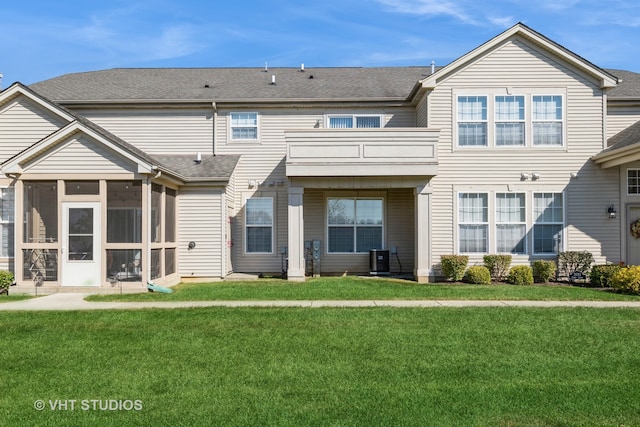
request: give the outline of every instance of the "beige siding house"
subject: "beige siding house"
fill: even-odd
[[[220,280],[233,273],[284,275],[291,280],[304,280],[306,276],[367,273],[411,276],[420,282],[439,279],[441,254],[467,254],[474,265],[486,254],[511,253],[515,264],[526,264],[568,250],[589,250],[598,262],[640,264],[640,239],[630,232],[630,225],[640,219],[640,73],[602,69],[520,23],[445,66],[358,68],[274,68],[115,69],[65,75],[31,85],[14,84],[0,93],[1,225],[0,267],[15,271],[17,287],[28,293],[40,286],[54,291],[59,287],[140,288],[152,283],[170,285],[183,281]]]

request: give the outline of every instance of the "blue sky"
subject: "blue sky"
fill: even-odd
[[[16,80],[28,84],[67,73],[119,67],[263,67],[266,61],[270,67],[325,66],[385,66],[446,64],[520,21],[601,67],[623,69],[640,72],[640,3],[636,0],[420,0],[248,0],[240,1],[174,0],[114,0],[104,1],[82,0],[4,0],[0,7],[0,73],[4,73],[3,88]]]

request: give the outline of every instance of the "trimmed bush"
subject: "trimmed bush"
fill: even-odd
[[[613,288],[636,294],[640,294],[640,266],[632,266],[625,268],[621,268],[610,278],[610,284]]]
[[[533,278],[532,267],[525,265],[519,265],[511,268],[507,280],[511,284],[521,286],[526,286],[533,285],[534,282]]]
[[[611,287],[611,280],[614,275],[624,267],[617,264],[608,264],[606,265],[594,265],[591,270],[590,275],[590,287]]]
[[[5,293],[5,291],[8,295],[9,288],[14,282],[14,275],[12,272],[4,270],[0,270],[0,293]]]
[[[567,277],[570,283],[574,281],[574,274],[578,273],[582,274],[585,278],[587,277],[592,263],[594,262],[594,258],[590,252],[582,251],[566,251],[568,252],[563,252],[558,255],[558,267],[560,275]]]
[[[532,271],[535,284],[536,283],[547,283],[555,277],[556,271],[556,265],[555,261],[547,260],[535,260],[532,264]]]
[[[491,284],[491,275],[488,268],[484,266],[472,266],[466,271],[464,279],[466,283],[477,284]]]
[[[504,280],[508,273],[512,260],[512,255],[486,255],[483,257],[484,265],[490,272],[492,279],[497,281]]]
[[[442,255],[441,258],[442,272],[446,279],[452,281],[461,281],[464,277],[469,257],[461,255]]]

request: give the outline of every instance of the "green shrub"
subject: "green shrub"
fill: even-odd
[[[584,251],[566,251],[568,252],[563,252],[558,255],[558,267],[560,275],[567,277],[570,282],[574,282],[574,274],[579,273],[587,277],[592,263],[595,261],[591,253]]]
[[[488,268],[484,266],[472,266],[466,271],[464,279],[465,279],[465,282],[473,284],[491,284],[491,275]]]
[[[460,281],[464,278],[464,274],[468,263],[468,256],[458,255],[442,255],[441,258],[442,272],[447,280],[456,281]]]
[[[636,294],[640,294],[640,266],[632,266],[625,268],[621,268],[610,278],[610,286],[616,289],[625,291]]]
[[[12,272],[4,270],[0,270],[0,293],[6,292],[8,294],[9,287],[14,283],[14,275]]]
[[[511,268],[507,280],[510,284],[521,286],[533,285],[534,282],[533,278],[532,267],[525,265],[519,265]]]
[[[617,264],[609,264],[605,265],[594,265],[591,270],[590,275],[590,287],[611,287],[611,279],[617,272],[623,268],[623,267]]]
[[[535,284],[536,283],[547,283],[555,277],[556,271],[556,265],[555,261],[547,260],[535,260],[532,264],[532,271]]]
[[[512,255],[486,255],[483,257],[484,265],[489,271],[491,275],[491,278],[497,281],[502,280],[505,278],[509,271],[512,259]]]

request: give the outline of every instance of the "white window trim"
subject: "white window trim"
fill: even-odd
[[[563,199],[562,207],[563,211],[561,238],[559,252],[566,251],[567,243],[567,201],[565,191],[559,187],[524,189],[513,192],[516,193],[525,193],[526,222],[525,243],[525,253],[509,253],[497,252],[497,225],[502,223],[497,222],[496,208],[497,204],[496,199],[496,194],[507,192],[502,189],[498,189],[494,186],[480,186],[475,187],[459,186],[453,190],[453,208],[454,216],[453,245],[455,253],[473,256],[480,256],[490,254],[507,254],[524,259],[529,257],[536,258],[556,257],[557,253],[537,253],[533,250],[535,245],[534,236],[534,228],[536,224],[534,194],[546,193],[561,194]],[[460,237],[459,226],[467,223],[460,222],[459,207],[459,197],[460,193],[480,193],[488,195],[488,220],[487,253],[475,252],[462,252],[460,246]]]
[[[455,209],[456,221],[455,232],[456,236],[455,238],[456,242],[455,245],[458,251],[457,252],[461,254],[476,255],[492,253],[491,249],[493,245],[493,237],[491,232],[492,214],[492,191],[480,190],[468,189],[470,190],[462,190],[457,192],[455,198]],[[460,218],[460,194],[486,194],[487,198],[487,222],[463,222]],[[487,243],[486,241],[487,252],[464,252],[461,250],[460,239],[460,225],[485,225],[487,228]]]
[[[259,255],[272,255],[274,252],[274,248],[275,244],[274,239],[275,235],[275,225],[276,221],[275,217],[276,213],[275,206],[275,197],[271,195],[259,195],[247,195],[244,199],[243,205],[244,209],[243,244],[243,253],[248,256]],[[271,234],[271,248],[269,252],[251,252],[247,251],[248,247],[247,228],[253,226],[247,224],[248,213],[246,208],[248,199],[270,199],[272,206],[272,213]],[[266,227],[266,225],[256,225],[256,227]]]
[[[640,196],[640,182],[637,186],[639,191],[638,193],[630,193],[629,190],[629,171],[633,170],[638,172],[638,180],[640,180],[640,168],[627,168],[625,173],[624,175],[625,179],[626,193],[627,196],[635,197]]]
[[[518,93],[519,94],[493,94],[492,99],[493,120],[492,127],[492,134],[488,135],[496,149],[517,149],[526,147],[529,138],[527,128],[527,119],[528,115],[527,100],[527,95]],[[498,120],[497,115],[498,115],[496,98],[500,96],[503,97],[523,97],[523,107],[524,109],[523,114],[524,118],[517,120]],[[497,142],[497,125],[500,123],[520,123],[524,124],[524,139],[522,144],[514,145],[499,145]]]
[[[362,200],[380,200],[382,204],[382,208],[381,243],[382,248],[385,248],[386,202],[384,196],[370,196],[360,197],[349,195],[332,195],[325,198],[324,214],[325,216],[325,254],[330,255],[358,255],[367,254],[370,252],[357,252],[357,234],[356,230],[358,226],[357,224],[347,225],[329,225],[328,208],[328,203],[329,199],[341,199]],[[336,227],[350,227],[354,229],[354,252],[329,252],[329,226]],[[378,225],[361,225],[361,227],[378,227]]]
[[[531,207],[530,211],[531,219],[531,224],[529,230],[531,233],[531,254],[538,257],[553,256],[558,254],[554,252],[535,252],[535,224],[554,225],[561,224],[561,231],[560,235],[561,241],[557,252],[561,252],[565,251],[566,245],[566,225],[567,223],[566,218],[567,214],[566,207],[566,195],[564,191],[558,191],[550,189],[552,190],[532,190],[530,195],[531,201]],[[537,223],[535,215],[535,194],[544,194],[546,193],[557,194],[562,194],[562,223],[556,222],[545,222]]]
[[[384,114],[372,113],[371,114],[365,113],[327,113],[324,117],[325,128],[332,129],[342,129],[340,128],[330,128],[330,118],[349,117],[353,119],[353,123],[354,127],[350,128],[343,128],[346,129],[380,129],[385,127],[385,118]],[[378,117],[380,121],[380,128],[359,128],[355,127],[357,117]]]
[[[246,143],[253,144],[257,143],[261,141],[261,114],[256,111],[230,111],[228,114],[228,141],[235,143]],[[233,114],[256,114],[256,139],[237,139],[233,137],[233,129],[236,127],[241,127],[245,128],[254,126],[233,126]]]
[[[534,148],[558,149],[563,148],[566,146],[566,103],[566,96],[560,93],[540,93],[534,92],[529,95],[529,119],[531,130],[530,135],[530,146]],[[556,96],[560,97],[562,105],[562,116],[560,120],[533,120],[533,98],[536,96]],[[534,123],[560,123],[562,127],[561,130],[561,143],[553,145],[539,144],[534,144]]]
[[[493,130],[491,129],[492,123],[490,119],[493,114],[493,106],[494,104],[491,100],[491,95],[484,93],[459,93],[454,95],[454,134],[455,147],[466,150],[473,150],[475,149],[482,150],[492,146]],[[486,98],[487,109],[486,112],[486,119],[474,121],[463,121],[459,120],[458,101],[460,97],[482,97]],[[486,126],[486,144],[482,145],[460,145],[459,136],[459,123],[484,123]]]
[[[530,209],[528,204],[526,191],[516,191],[512,192],[500,191],[496,191],[493,195],[494,204],[493,208],[494,218],[493,224],[495,247],[494,253],[499,254],[506,254],[514,256],[521,255],[528,255],[529,251],[528,226],[527,221],[527,213]],[[502,222],[497,220],[498,198],[498,194],[520,194],[524,196],[524,204],[525,216],[524,221],[516,222]],[[499,225],[524,225],[525,229],[524,238],[524,252],[502,252],[497,250],[498,246],[498,234],[497,229]]]
[[[553,151],[567,151],[567,99],[566,88],[506,88],[486,89],[469,89],[461,91],[452,90],[452,151],[462,150],[466,151],[491,149],[519,151],[525,149],[529,149]],[[525,96],[525,145],[496,145],[496,121],[496,96]],[[533,115],[532,108],[534,96],[560,96],[562,101],[562,119],[557,121],[562,123],[562,143],[558,145],[534,145],[533,140]],[[458,116],[458,97],[483,96],[487,98],[487,145],[459,145]]]

